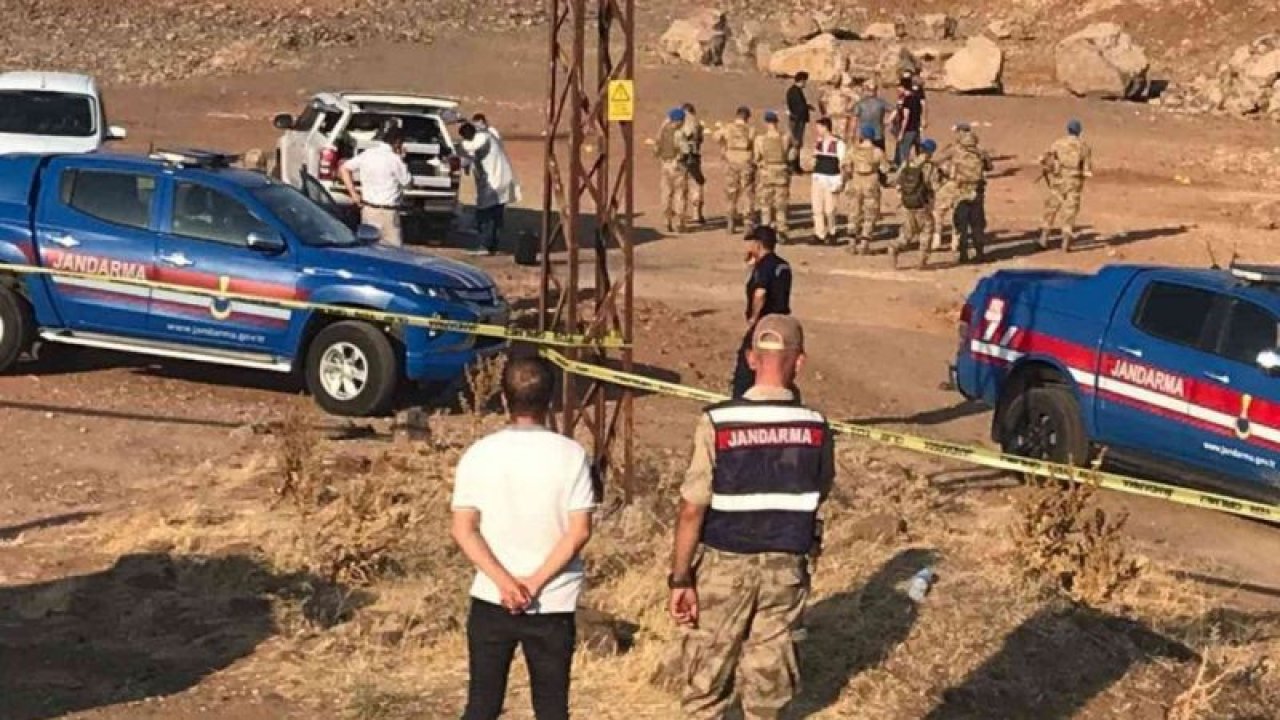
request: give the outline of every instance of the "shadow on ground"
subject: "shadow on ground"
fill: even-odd
[[[1168,659],[1183,662],[1196,658],[1191,649],[1154,631],[1140,623],[1079,606],[1049,606],[1027,620],[1007,637],[1001,650],[974,671],[958,686],[944,691],[941,703],[926,716],[926,720],[986,720],[997,707],[1001,718],[1012,720],[1068,720],[1138,665]]]
[[[917,607],[899,587],[921,569],[933,565],[936,560],[935,551],[924,549],[908,549],[897,554],[872,575],[860,590],[836,594],[817,603],[805,613],[806,638],[800,646],[801,674],[805,681],[801,694],[788,709],[787,718],[806,718],[818,714],[835,704],[852,678],[884,661],[908,636],[918,617]]]
[[[251,654],[258,645],[276,633],[272,598],[291,598],[302,601],[303,611],[314,620],[327,624],[341,620],[354,605],[337,605],[341,589],[317,594],[311,589],[325,586],[317,577],[276,575],[253,558],[238,555],[214,557],[144,554],[121,557],[114,566],[102,572],[25,586],[0,588],[0,714],[6,720],[43,720],[98,707],[180,692]]]

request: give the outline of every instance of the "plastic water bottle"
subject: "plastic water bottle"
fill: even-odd
[[[932,568],[926,567],[917,572],[912,578],[908,584],[907,593],[910,599],[917,603],[924,601],[935,579],[935,574]]]

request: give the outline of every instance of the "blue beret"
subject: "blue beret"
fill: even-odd
[[[776,112],[772,110],[766,110],[763,115],[764,121],[772,123],[778,121],[778,116]]]
[[[921,148],[924,152],[929,154],[934,153],[937,149],[937,143],[932,139],[925,139],[921,144]]]
[[[1072,118],[1067,125],[1067,130],[1070,135],[1080,135],[1083,129],[1080,121]]]
[[[669,110],[667,114],[668,119],[673,122],[681,122],[685,120],[686,114],[683,108],[674,108]]]

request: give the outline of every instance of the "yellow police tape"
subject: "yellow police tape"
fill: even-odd
[[[621,338],[615,334],[596,339],[584,335],[538,331],[410,314],[260,296],[136,278],[77,272],[35,266],[0,263],[0,273],[7,272],[23,275],[39,275],[72,278],[206,296],[216,300],[246,302],[289,309],[313,311],[348,318],[421,327],[442,332],[450,332],[567,348],[584,348],[589,347],[620,348],[627,347]]]
[[[831,422],[832,429],[841,434],[911,451],[965,462],[994,469],[1023,473],[1053,480],[1095,484],[1104,488],[1271,522],[1280,522],[1280,506],[1265,504],[1214,493],[1189,489],[1122,475],[1011,455],[984,448],[937,440],[845,422]],[[719,402],[729,399],[726,395],[573,360],[549,348],[542,348],[539,352],[565,372],[621,386],[668,396],[709,403]]]

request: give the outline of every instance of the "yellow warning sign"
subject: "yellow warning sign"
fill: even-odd
[[[634,118],[634,81],[628,80],[611,80],[608,89],[608,105],[607,120],[611,122],[632,122]]]

